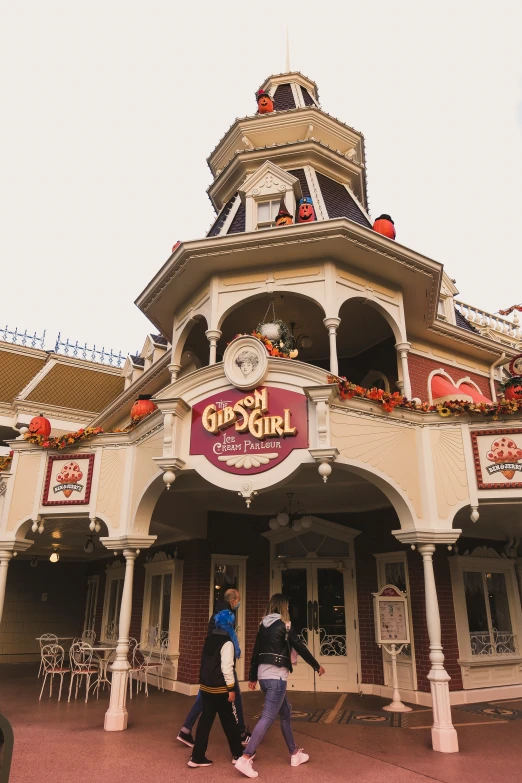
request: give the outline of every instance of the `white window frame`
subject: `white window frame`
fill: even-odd
[[[94,630],[94,624],[95,626],[99,587],[99,575],[94,575],[87,578],[87,591],[84,618],[83,631],[90,630]],[[92,606],[92,610],[91,614],[92,618],[92,627],[88,627],[88,616],[90,605]],[[92,601],[89,601],[90,597]]]
[[[172,578],[169,625],[169,642],[167,650],[167,654],[170,659],[176,661],[179,657],[180,622],[183,572],[183,561],[175,558],[146,563],[144,567],[146,572],[140,641],[141,648],[155,652],[159,652],[159,645],[150,647],[149,618],[151,605],[152,585],[152,578],[159,575],[163,576],[170,574]]]
[[[110,600],[111,586],[114,581],[119,580],[122,582],[119,594],[119,607],[121,610],[121,600],[123,589],[125,574],[125,564],[120,561],[116,561],[106,569],[106,579],[103,611],[100,637],[100,641],[114,641],[118,639],[119,631],[118,625],[119,623],[119,610],[114,621],[115,625],[114,632],[114,636],[110,638],[107,637],[107,630],[109,606]]]
[[[361,383],[364,388],[371,388],[375,381],[382,380],[384,384],[384,391],[388,393],[390,392],[390,387],[389,380],[385,374],[381,371],[377,370],[371,370],[366,374]]]
[[[238,566],[238,588],[241,598],[241,604],[237,614],[237,634],[242,653],[240,658],[236,664],[236,671],[239,680],[243,680],[245,676],[245,635],[246,613],[246,564],[248,556],[231,555],[223,554],[212,554],[211,559],[210,581],[209,604],[209,618],[212,614],[214,609],[214,572],[216,564],[223,563],[230,565]]]
[[[411,661],[412,671],[412,677],[413,689],[417,691],[417,678],[415,648],[412,617],[411,598],[407,553],[399,550],[394,552],[382,553],[374,554],[377,564],[378,590],[382,589],[386,584],[385,567],[386,563],[403,563],[405,576],[409,625],[410,629],[410,648],[411,656],[399,656],[398,661],[403,661],[409,664]],[[387,667],[384,665],[386,653],[383,648],[383,662],[385,678],[387,678]],[[390,682],[386,682],[385,685],[390,685]]]
[[[515,561],[507,558],[458,555],[449,558],[459,650],[459,664],[466,666],[494,666],[522,660],[521,650],[522,640],[522,620],[519,590],[515,570]],[[483,573],[503,573],[505,577],[509,610],[513,633],[516,639],[517,651],[512,653],[477,655],[472,655],[468,618],[465,595],[464,573],[469,571]]]
[[[280,200],[280,195],[274,194],[261,199],[255,199],[256,221],[255,229],[260,230],[273,227],[279,210]],[[273,219],[266,221],[258,221],[259,213],[259,206],[263,204],[270,204],[275,205],[276,211]]]

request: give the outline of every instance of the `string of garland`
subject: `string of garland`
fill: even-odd
[[[278,346],[264,336],[258,331],[254,330],[251,334],[264,344],[267,351],[270,356],[275,357],[291,359],[296,358],[290,354],[293,349],[293,342],[291,347],[287,347],[288,343],[282,340],[280,342]],[[238,333],[233,339],[244,336],[251,336],[244,333]],[[279,321],[274,323],[280,323]]]
[[[10,455],[0,456],[0,471],[9,469],[13,459],[12,454],[8,454]]]
[[[95,436],[104,432],[103,428],[99,426],[93,427],[82,428],[75,432],[66,433],[57,437],[53,437],[27,432],[23,435],[24,439],[32,444],[47,449],[56,449],[60,450],[77,443],[90,439]],[[123,433],[132,431],[149,413],[141,416],[133,417],[130,424],[124,428],[107,431],[110,433]]]
[[[278,340],[275,344],[270,341],[268,341],[273,348],[276,348],[282,353],[278,354],[287,358],[292,358],[290,354],[295,349],[293,335],[287,323],[280,319],[275,319],[269,323],[279,325],[280,335]],[[264,322],[260,322],[257,326],[253,334],[264,341],[267,339],[262,337],[261,328],[264,324]]]
[[[515,400],[508,400],[504,399],[492,404],[454,400],[435,405],[409,400],[398,392],[388,392],[375,388],[367,389],[349,381],[344,377],[329,375],[327,382],[338,385],[340,399],[349,399],[356,397],[368,399],[382,404],[385,411],[390,412],[395,408],[408,409],[426,413],[436,412],[443,417],[468,414],[479,415],[489,417],[493,420],[497,420],[499,416],[512,415],[518,412],[522,413],[522,403]]]

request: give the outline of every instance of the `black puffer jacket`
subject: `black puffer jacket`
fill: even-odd
[[[257,635],[250,666],[249,681],[256,682],[258,678],[258,667],[262,664],[268,664],[286,668],[292,671],[291,654],[291,647],[316,671],[320,670],[320,665],[313,656],[305,645],[291,628],[287,633],[286,623],[279,619],[274,621],[267,627],[261,622]]]

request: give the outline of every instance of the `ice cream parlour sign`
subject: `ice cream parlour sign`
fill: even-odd
[[[499,489],[522,488],[522,429],[498,429],[476,431],[471,433],[478,488],[483,489]]]
[[[209,397],[193,406],[192,415],[190,453],[204,456],[219,469],[236,474],[253,474],[268,470],[279,464],[295,449],[308,448],[308,426],[307,401],[304,395],[278,388],[268,387],[259,387],[247,393],[238,389],[232,389]]]
[[[83,505],[89,505],[95,454],[68,454],[48,457],[47,470],[42,503],[44,506]]]

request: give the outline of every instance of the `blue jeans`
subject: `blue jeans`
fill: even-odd
[[[280,718],[281,730],[289,751],[292,754],[298,749],[294,739],[291,726],[291,718],[292,710],[286,694],[287,682],[282,679],[259,680],[261,689],[265,695],[265,701],[262,714],[253,731],[245,752],[250,756],[254,754],[278,714]]]
[[[191,732],[194,725],[201,713],[203,708],[202,696],[201,691],[199,691],[197,697],[182,726]],[[237,716],[239,729],[242,735],[245,731],[245,727],[242,698],[236,672],[235,674],[235,690],[236,698],[235,705]]]

